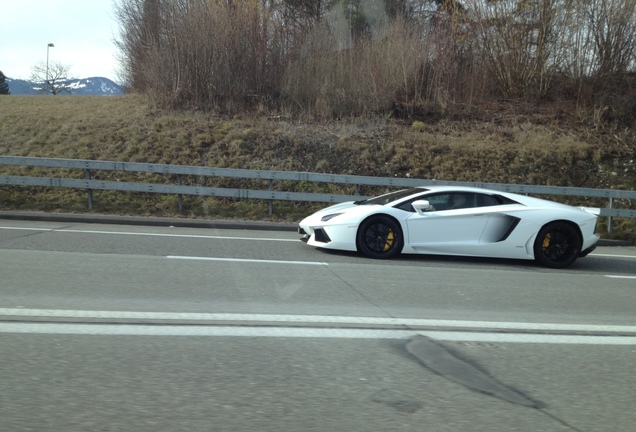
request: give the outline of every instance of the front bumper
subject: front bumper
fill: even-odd
[[[357,229],[355,225],[352,226],[342,225],[316,226],[306,225],[300,225],[298,229],[300,240],[314,247],[339,250],[357,251],[355,239]]]
[[[330,238],[325,229],[321,228],[315,228],[313,231],[313,242],[322,244],[326,245],[332,242],[331,238]],[[299,226],[298,232],[301,236],[300,240],[306,243],[310,241],[312,235],[307,233],[303,228]]]

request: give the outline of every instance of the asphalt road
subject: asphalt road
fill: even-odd
[[[381,262],[346,253],[328,253],[308,247],[289,231],[162,227],[0,220],[0,366],[0,430],[14,431],[238,431],[242,430],[453,431],[632,431],[636,422],[636,373],[636,247],[602,247],[567,270],[550,270],[522,261],[410,256]]]

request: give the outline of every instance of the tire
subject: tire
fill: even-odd
[[[553,222],[544,226],[539,232],[534,244],[534,255],[537,262],[549,268],[564,268],[575,262],[581,251],[581,247],[582,243],[580,234],[577,228],[570,223],[562,222]]]
[[[401,252],[404,244],[402,231],[400,225],[392,218],[385,216],[373,216],[364,221],[359,228],[356,241],[358,251],[369,257],[377,259],[384,259],[393,257]]]

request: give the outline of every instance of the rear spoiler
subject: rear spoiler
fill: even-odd
[[[601,209],[600,208],[584,207],[578,207],[578,208],[596,216],[599,216],[601,211]]]

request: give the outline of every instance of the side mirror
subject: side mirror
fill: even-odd
[[[428,211],[433,210],[434,210],[433,206],[431,206],[430,202],[427,200],[417,200],[412,203],[412,207],[414,208],[417,213],[421,215]]]

